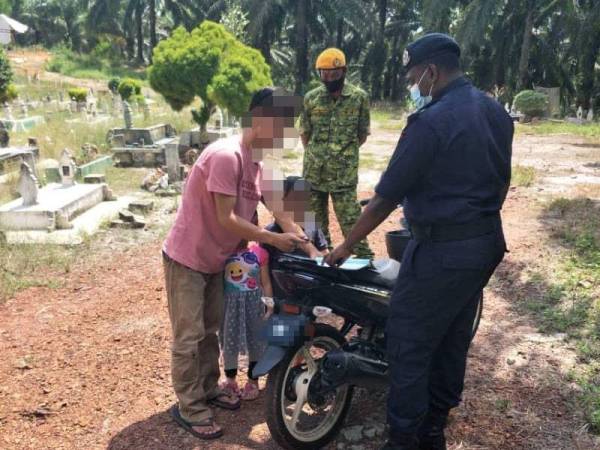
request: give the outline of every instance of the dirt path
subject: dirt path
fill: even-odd
[[[20,50],[9,51],[8,54],[12,66],[18,74],[25,76],[34,80],[39,80],[53,83],[57,86],[76,86],[90,88],[97,92],[102,91],[108,91],[106,82],[88,79],[84,79],[71,77],[58,73],[44,71],[45,64],[51,57],[50,51],[42,50]]]
[[[226,428],[226,437],[207,447],[175,427],[165,412],[175,399],[170,386],[169,357],[170,332],[160,261],[160,240],[156,238],[136,245],[116,245],[110,234],[99,239],[91,258],[77,262],[61,288],[29,288],[0,306],[0,449],[188,449],[275,448],[263,419],[263,399],[247,405],[238,413],[218,412],[218,419]],[[598,438],[588,435],[573,400],[577,387],[568,381],[567,372],[576,365],[575,353],[561,336],[539,335],[531,321],[514,307],[514,294],[529,288],[523,280],[523,268],[548,256],[543,240],[548,231],[539,219],[539,195],[549,190],[546,178],[565,174],[598,176],[598,151],[573,138],[547,138],[519,137],[515,146],[515,162],[537,167],[542,173],[539,184],[527,189],[512,189],[504,213],[510,251],[487,292],[483,323],[471,351],[463,405],[454,412],[448,434],[452,449],[600,449]],[[365,393],[357,392],[346,428],[332,448],[377,449],[384,440],[378,427],[374,437],[361,436],[365,426],[384,423],[385,392]],[[397,216],[385,222],[370,240],[379,257],[385,255],[384,232],[396,227]],[[579,185],[559,184],[566,193],[573,193]],[[333,229],[334,240],[340,236],[338,227]],[[359,429],[358,439],[351,433]]]

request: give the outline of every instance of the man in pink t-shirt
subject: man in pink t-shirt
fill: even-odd
[[[172,353],[172,381],[179,403],[169,411],[177,423],[195,436],[204,439],[220,437],[223,429],[214,422],[210,405],[228,409],[238,409],[240,400],[218,390],[218,381],[220,373],[218,362],[219,350],[217,334],[222,318],[222,273],[225,261],[236,249],[242,239],[269,244],[285,252],[307,246],[306,239],[298,225],[288,222],[281,225],[286,233],[277,234],[260,228],[252,223],[261,194],[262,169],[262,155],[265,150],[281,147],[285,129],[293,128],[294,108],[289,108],[290,98],[281,89],[265,88],[254,94],[241,135],[217,141],[204,150],[189,174],[176,219],[163,245],[163,257],[168,304],[173,336]]]

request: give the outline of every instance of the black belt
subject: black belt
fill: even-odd
[[[444,225],[440,224],[426,225],[410,224],[410,229],[412,238],[418,241],[426,241],[439,242],[463,240],[478,237],[501,229],[501,219],[499,213],[494,215],[486,216],[467,223]]]

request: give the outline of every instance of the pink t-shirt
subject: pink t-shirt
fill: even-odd
[[[170,258],[193,270],[205,273],[217,273],[223,270],[226,259],[236,250],[241,238],[228,232],[218,223],[213,192],[237,197],[234,213],[242,218],[251,221],[261,196],[260,184],[262,176],[262,164],[253,162],[250,149],[242,148],[240,135],[217,141],[206,148],[195,163],[187,179],[180,206],[174,223],[163,245],[163,249]]]

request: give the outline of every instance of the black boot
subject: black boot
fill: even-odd
[[[440,410],[435,408],[431,408],[420,427],[418,431],[419,446],[418,447],[419,450],[447,450],[444,432],[449,411],[447,410]]]
[[[403,435],[396,434],[396,435],[390,437],[385,446],[380,449],[382,450],[419,450],[418,441],[416,436],[411,434]]]

